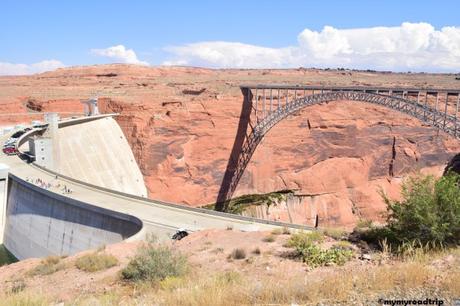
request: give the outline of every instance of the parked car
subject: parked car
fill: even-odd
[[[177,230],[175,234],[171,237],[174,240],[180,240],[189,235],[187,231],[184,229],[181,228]]]
[[[4,151],[2,152],[8,155],[16,155],[18,152],[15,146],[8,146],[4,147],[2,151]]]
[[[16,132],[10,137],[12,138],[16,138],[16,139],[22,136],[26,131],[25,130],[21,130]]]
[[[9,146],[15,143],[17,139],[11,138],[10,138],[6,141],[5,142],[3,146],[5,146],[3,147]]]

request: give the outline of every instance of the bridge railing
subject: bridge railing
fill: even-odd
[[[412,116],[455,137],[459,137],[460,131],[459,109],[460,99],[460,90],[452,89],[428,89],[406,88],[366,87],[332,87],[276,85],[241,86],[249,90],[252,100],[253,110],[251,119],[254,123],[254,131],[266,132],[265,126],[274,119],[306,105],[324,102],[329,99],[335,100],[339,98],[334,95],[341,95],[344,99],[368,102],[385,106],[394,109]]]

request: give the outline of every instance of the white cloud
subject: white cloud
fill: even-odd
[[[63,63],[57,60],[46,60],[32,64],[19,64],[4,62],[0,62],[0,75],[25,75],[44,72],[46,71],[55,70],[55,69],[65,67]]]
[[[145,65],[149,65],[148,62],[142,61],[138,59],[136,54],[133,49],[128,49],[123,45],[117,45],[104,49],[91,49],[91,53],[95,55],[107,57],[120,61],[123,63],[132,64]]]
[[[231,68],[275,68],[304,66],[309,67],[339,67],[403,71],[460,71],[460,27],[444,27],[438,30],[428,23],[410,23],[406,22],[396,27],[381,27],[346,29],[337,29],[327,25],[320,32],[307,29],[303,30],[298,36],[296,45],[282,48],[269,48],[235,42],[225,42],[219,41],[201,42],[166,48],[168,52],[172,54],[172,58],[162,64],[169,65],[190,65]]]
[[[171,47],[166,49],[176,55],[177,59],[162,63],[168,65],[187,65],[191,64],[199,66],[234,67],[245,67],[249,63],[253,63],[252,67],[263,67],[269,65],[278,66],[282,66],[289,63],[285,62],[291,52],[289,48],[283,49],[274,49],[239,43],[225,42],[201,42],[178,47]]]

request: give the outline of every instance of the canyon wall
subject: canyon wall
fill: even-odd
[[[16,85],[27,83],[29,87],[21,87],[23,98],[16,96],[19,88],[0,77],[0,88],[6,87],[8,95],[0,95],[0,102],[18,99],[29,113],[32,106],[43,112],[54,110],[63,111],[59,106],[67,105],[66,112],[77,112],[83,110],[78,100],[92,96],[95,91],[99,92],[100,109],[104,112],[121,113],[116,119],[130,144],[141,170],[151,198],[197,206],[215,202],[236,133],[243,98],[238,86],[243,83],[279,83],[302,84],[398,86],[456,88],[455,78],[450,75],[408,74],[328,71],[312,69],[278,70],[210,70],[198,68],[154,68],[120,65],[105,65],[90,67],[76,67],[14,80]],[[352,226],[360,219],[380,220],[385,207],[380,195],[380,190],[393,197],[398,197],[401,180],[408,174],[419,171],[440,175],[446,163],[460,148],[458,142],[406,115],[371,104],[346,101],[338,101],[306,108],[275,126],[266,136],[255,153],[236,191],[235,196],[251,193],[265,193],[287,189],[295,192],[289,203],[253,210],[258,216],[312,225],[317,215],[322,226]]]
[[[440,175],[446,163],[459,148],[458,142],[427,126],[423,126],[418,120],[392,110],[362,102],[337,101],[306,108],[277,125],[267,134],[255,153],[244,174],[234,196],[285,190],[293,190],[295,196],[287,203],[259,209],[253,216],[313,225],[318,214],[321,225],[338,225],[353,226],[360,219],[383,220],[381,215],[385,208],[380,192],[384,192],[395,199],[399,196],[400,183],[406,174],[420,172]],[[143,106],[131,106],[127,109],[121,107],[114,101],[109,102],[112,111],[119,111],[122,115],[117,119],[127,134],[145,177],[151,197],[192,205],[211,203],[215,200],[223,176],[235,135],[241,99],[234,99],[186,103],[163,107],[163,114],[156,110],[150,110],[154,115],[150,117],[145,116],[150,112]]]

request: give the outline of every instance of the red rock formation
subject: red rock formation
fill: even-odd
[[[151,198],[197,206],[215,201],[234,139],[239,118],[242,98],[238,85],[242,83],[287,83],[347,85],[406,86],[455,87],[450,75],[409,74],[387,74],[355,72],[345,76],[336,71],[307,70],[212,70],[197,68],[153,68],[123,65],[99,66],[70,68],[28,77],[0,78],[0,103],[9,107],[1,109],[0,113],[8,113],[13,105],[25,113],[31,111],[24,104],[24,95],[43,111],[76,111],[80,106],[78,101],[98,93],[100,97],[100,109],[104,112],[115,112],[121,114],[116,118],[130,142],[145,179]],[[385,207],[379,193],[380,189],[392,196],[398,196],[401,179],[410,172],[420,170],[440,174],[446,163],[459,149],[459,143],[407,116],[381,107],[359,102],[342,101],[309,107],[283,121],[272,129],[259,146],[235,194],[264,193],[285,189],[294,190],[296,196],[286,203],[256,210],[258,216],[313,225],[315,217],[319,215],[320,225],[354,225],[360,218],[378,219]]]

